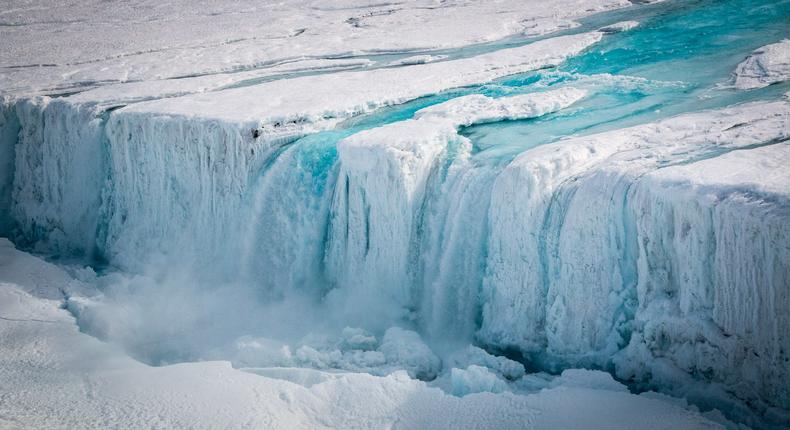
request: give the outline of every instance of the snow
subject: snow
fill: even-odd
[[[471,345],[452,354],[448,360],[447,366],[454,368],[467,368],[471,366],[483,367],[509,380],[516,380],[525,375],[526,371],[522,364],[502,356],[494,356],[480,348]]]
[[[495,99],[482,95],[473,95],[458,97],[446,102],[419,110],[415,114],[414,118],[418,120],[445,120],[452,123],[455,127],[468,126],[481,123],[530,118],[538,117],[562,109],[576,102],[585,96],[586,92],[570,87],[537,94],[526,94]]]
[[[759,88],[785,81],[790,79],[790,40],[786,39],[780,42],[764,46],[754,51],[751,55],[738,65],[734,73],[734,84],[736,88],[744,90]]]
[[[250,0],[224,2],[184,0],[159,4],[138,0],[109,9],[97,0],[76,3],[39,1],[12,5],[2,11],[0,33],[0,87],[5,92],[32,94],[42,91],[69,91],[118,82],[153,82],[178,78],[261,69],[286,63],[386,53],[411,52],[453,48],[494,41],[522,33],[543,34],[567,27],[576,19],[601,11],[630,6],[627,0],[566,0],[554,2],[508,0],[492,3],[483,1],[441,2],[422,0],[405,3],[351,1],[338,4],[318,0],[263,4]]]
[[[334,374],[301,369],[266,369],[236,370],[224,361],[189,363],[153,368],[130,359],[122,350],[79,332],[72,316],[61,306],[60,291],[76,292],[76,280],[56,266],[14,249],[4,238],[0,242],[0,370],[2,402],[0,423],[6,428],[81,428],[114,427],[177,428],[256,427],[279,428],[364,428],[394,426],[401,428],[443,428],[476,427],[520,428],[526,424],[541,428],[578,423],[587,411],[567,410],[568,404],[610,409],[608,414],[595,416],[591,424],[611,428],[722,428],[697,413],[668,402],[625,393],[611,394],[563,385],[533,396],[494,395],[450,396],[398,371],[386,377],[344,373]],[[413,342],[408,331],[392,331],[393,342]]]
[[[599,41],[603,37],[601,32],[589,32],[546,39],[518,47],[503,49],[466,58],[404,67],[337,73],[268,82],[255,86],[154,101],[132,105],[118,113],[152,113],[190,118],[217,119],[231,123],[258,126],[271,125],[275,122],[306,122],[315,129],[324,121],[331,124],[355,114],[367,112],[377,107],[400,103],[453,88],[483,83],[500,77],[555,65]],[[264,129],[264,136],[271,132]]]
[[[563,386],[615,391],[624,392],[628,391],[626,387],[614,380],[610,374],[582,369],[565,369],[559,377],[555,379],[551,382],[550,386],[554,387]]]
[[[292,75],[333,72],[351,69],[371,67],[375,62],[364,58],[320,59],[281,63],[264,68],[245,71],[221,73],[167,80],[143,81],[105,84],[94,88],[88,88],[68,96],[67,100],[76,104],[83,103],[96,103],[109,108],[142,101],[183,96],[190,94],[221,90],[237,86],[247,86],[268,80],[287,78]]]
[[[443,55],[433,55],[425,54],[423,55],[419,55],[411,56],[390,62],[389,65],[397,66],[423,64],[427,63],[441,60],[447,57]]]

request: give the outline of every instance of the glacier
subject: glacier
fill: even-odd
[[[790,424],[790,102],[786,2],[643,2],[562,0],[556,4],[506,2],[392,3],[301,1],[275,5],[204,5],[224,20],[250,9],[281,19],[263,34],[248,23],[229,29],[225,38],[207,40],[198,30],[208,17],[193,15],[172,45],[155,48],[157,29],[132,45],[98,45],[91,58],[69,46],[71,35],[56,42],[60,49],[40,45],[27,25],[54,32],[77,25],[41,10],[9,10],[4,16],[11,48],[0,56],[0,237],[0,304],[0,330],[13,348],[1,348],[6,392],[20,407],[0,407],[0,427],[9,416],[26,426],[102,426],[117,418],[132,426],[241,426],[233,411],[254,408],[254,425],[302,428],[327,427],[505,427],[578,425],[653,428],[782,428]],[[218,416],[188,415],[203,401],[183,393],[211,391],[213,383],[236,404]],[[53,408],[46,384],[60,377],[71,407]],[[157,20],[174,12],[165,4],[156,12],[120,8],[119,15]],[[137,378],[164,391],[160,408],[131,382]],[[118,396],[109,417],[95,414],[102,396]],[[118,30],[132,35],[152,25],[132,18]],[[429,417],[431,407],[459,414],[444,421]],[[607,421],[595,408],[614,407],[619,421]],[[45,370],[29,382],[25,361]],[[328,410],[340,396],[347,414]]]

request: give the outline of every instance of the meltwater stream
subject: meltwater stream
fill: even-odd
[[[480,323],[480,289],[485,274],[489,201],[496,176],[513,158],[524,151],[568,136],[590,134],[654,121],[685,112],[722,107],[753,100],[779,98],[790,86],[777,85],[750,92],[735,91],[729,84],[732,69],[753,50],[790,34],[790,2],[667,2],[653,8],[636,29],[613,35],[560,67],[512,77],[478,87],[450,91],[347,121],[339,129],[308,136],[288,146],[262,172],[254,195],[253,230],[245,234],[244,263],[267,294],[283,295],[290,290],[316,290],[316,294],[344,295],[345,286],[339,284],[327,262],[333,223],[333,197],[344,191],[337,189],[337,142],[358,132],[411,118],[417,110],[471,93],[502,97],[570,86],[587,90],[588,97],[568,108],[533,119],[476,125],[460,130],[474,144],[470,154],[459,159],[452,158],[464,152],[451,151],[428,187],[408,245],[411,260],[403,279],[409,286],[407,295],[370,287],[384,302],[381,310],[394,311],[396,320],[410,313],[428,334],[470,340]],[[370,322],[367,307],[347,306],[351,324],[372,324],[380,330],[392,321],[388,318]],[[392,308],[388,300],[400,295],[399,307]],[[389,223],[391,219],[369,219],[368,223]],[[340,303],[354,303],[354,295],[345,298]],[[388,218],[398,217],[403,214],[391,213]]]
[[[179,235],[181,250],[161,257],[142,277],[109,270],[93,279],[105,295],[101,299],[76,301],[69,305],[85,331],[124,346],[137,358],[155,364],[204,359],[232,359],[237,366],[306,366],[382,373],[400,365],[427,379],[435,377],[440,366],[416,334],[390,329],[398,325],[419,333],[441,358],[470,343],[520,361],[528,370],[554,372],[581,365],[608,370],[637,389],[657,388],[688,397],[702,407],[726,407],[736,419],[749,420],[752,407],[760,416],[773,407],[790,408],[790,392],[780,382],[759,380],[743,390],[725,364],[710,358],[712,353],[690,347],[686,336],[698,336],[709,349],[727,350],[731,333],[711,333],[708,302],[690,310],[674,296],[681,288],[638,263],[641,253],[661,253],[650,247],[652,221],[638,214],[675,210],[655,203],[640,179],[661,168],[717,156],[734,149],[703,139],[694,147],[652,148],[656,156],[638,152],[639,144],[611,157],[610,170],[568,165],[569,177],[557,182],[523,173],[536,150],[570,137],[585,136],[663,120],[680,114],[762,100],[779,100],[790,88],[786,83],[744,92],[731,87],[731,72],[754,49],[790,36],[790,1],[671,1],[588,19],[579,31],[619,17],[640,21],[635,28],[606,36],[601,42],[558,67],[508,77],[483,85],[452,90],[347,120],[338,127],[278,145],[266,158],[232,219],[222,218],[204,234],[217,236],[218,249],[206,249]],[[382,127],[408,123],[419,110],[472,94],[498,98],[565,89],[587,91],[577,103],[524,119],[458,126],[457,134],[422,135],[435,154],[403,145],[370,152],[351,143]],[[681,306],[697,332],[673,331],[669,320],[654,324],[639,319],[658,311],[641,302],[638,283],[646,279],[654,285],[665,283],[667,307]],[[787,366],[787,352],[780,347],[753,366]],[[410,356],[389,357],[387,343],[411,350]],[[751,148],[783,142],[782,136],[741,144]],[[547,195],[527,194],[546,180]],[[221,211],[222,201],[204,201],[211,211]],[[143,253],[132,240],[124,247],[131,253]],[[609,151],[607,141],[600,141],[602,153]],[[168,234],[166,227],[148,234]],[[700,233],[700,247],[709,237]],[[661,362],[654,367],[639,360]],[[713,282],[702,274],[699,283]],[[658,129],[670,135],[672,126]]]

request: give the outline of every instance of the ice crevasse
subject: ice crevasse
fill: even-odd
[[[534,118],[566,108],[585,96],[574,87],[497,99],[480,95],[465,96],[417,111],[412,118],[342,137],[337,145],[309,146],[296,138],[333,127],[347,117],[429,93],[557,63],[564,55],[548,55],[538,41],[521,49],[530,54],[505,69],[489,67],[486,58],[468,61],[481,72],[418,82],[417,87],[381,97],[379,91],[398,79],[398,69],[376,72],[382,86],[371,93],[353,93],[351,73],[310,80],[316,88],[349,88],[350,99],[336,98],[314,110],[306,99],[286,102],[271,96],[260,110],[284,112],[276,117],[252,110],[246,119],[214,111],[233,102],[250,107],[262,93],[283,94],[296,80],[275,81],[255,89],[138,104],[119,109],[93,101],[73,103],[66,99],[3,100],[1,150],[5,163],[0,184],[4,231],[41,250],[64,255],[87,255],[129,271],[144,271],[155,262],[209,267],[214,277],[272,275],[267,290],[313,289],[329,298],[373,307],[348,306],[350,321],[363,318],[354,311],[380,312],[383,325],[406,318],[434,338],[449,333],[493,349],[515,351],[534,368],[557,370],[573,365],[605,368],[624,380],[707,399],[687,382],[700,379],[759,408],[790,407],[790,317],[790,248],[790,174],[781,162],[790,156],[790,104],[786,100],[755,103],[681,116],[626,129],[568,139],[527,150],[502,167],[476,161],[474,144],[458,130],[483,121]],[[572,55],[599,38],[598,33],[569,38],[565,55]],[[420,65],[425,71],[446,72],[446,62]]]

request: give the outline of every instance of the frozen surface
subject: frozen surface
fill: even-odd
[[[502,380],[498,378],[496,374],[484,367],[475,365],[471,365],[465,369],[452,368],[451,373],[452,393],[457,396],[464,396],[469,394],[482,392],[501,393],[507,389],[506,383]]]
[[[763,87],[790,79],[790,40],[784,40],[780,42],[762,47],[755,51],[746,59],[738,65],[734,73],[735,77],[734,85],[739,89],[751,89]]]
[[[524,33],[542,34],[573,25],[573,20],[596,12],[631,5],[627,0],[566,0],[548,3],[534,0],[527,3],[512,0],[492,3],[483,1],[440,2],[429,0],[394,2],[300,0],[283,3],[191,1],[179,1],[162,4],[141,0],[110,8],[98,0],[75,3],[39,1],[7,4],[0,13],[0,87],[5,92],[65,91],[117,82],[150,81],[264,68],[286,62],[398,52],[408,52],[460,47],[476,43],[489,42]]]
[[[123,110],[129,113],[151,113],[224,120],[229,123],[253,124],[257,126],[270,126],[275,122],[304,122],[311,124],[323,121],[332,122],[379,107],[403,102],[449,89],[483,83],[500,77],[556,65],[600,40],[603,33],[595,31],[542,40],[518,47],[503,49],[466,58],[404,67],[329,74],[274,81],[255,86],[137,104]],[[264,138],[271,131],[264,129]]]
[[[609,25],[600,28],[599,31],[606,33],[618,33],[623,31],[627,31],[637,27],[640,23],[636,21],[623,21]]]
[[[508,380],[516,380],[524,376],[526,372],[524,366],[520,363],[502,356],[493,356],[480,348],[471,345],[466,348],[462,349],[451,355],[447,361],[447,366],[454,368],[466,368],[472,365],[485,368],[492,371]]]
[[[446,121],[456,127],[467,126],[481,123],[523,119],[537,117],[560,110],[579,100],[585,95],[584,91],[568,87],[543,93],[521,95],[495,99],[481,95],[473,95],[455,98],[447,102],[422,109],[416,112],[414,118],[418,120],[437,121]]]

